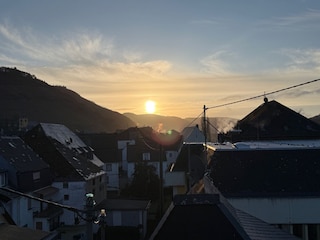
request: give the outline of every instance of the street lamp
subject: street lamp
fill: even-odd
[[[97,220],[94,221],[95,224],[99,224],[100,226],[101,240],[105,240],[105,234],[106,218],[106,211],[105,209],[101,209],[100,212],[99,216],[98,214]]]

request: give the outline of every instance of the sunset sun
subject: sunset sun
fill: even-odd
[[[145,107],[145,111],[150,114],[154,113],[156,109],[156,103],[154,101],[150,100],[148,100],[147,102],[146,100]]]

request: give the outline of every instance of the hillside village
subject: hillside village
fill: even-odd
[[[126,129],[109,133],[75,132],[63,124],[55,122],[30,122],[27,116],[22,117],[14,124],[2,124],[0,138],[0,236],[6,239],[49,239],[232,239],[320,239],[320,158],[320,125],[276,101],[269,101],[265,99],[263,103],[238,122],[232,130],[219,135],[219,141],[207,141],[205,134],[198,125],[186,127],[181,132],[171,131],[160,133],[149,127],[141,127],[131,126]]]

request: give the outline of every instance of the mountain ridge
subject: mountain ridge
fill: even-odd
[[[47,122],[63,124],[72,130],[78,132],[113,132],[135,126],[134,122],[130,119],[119,113],[100,106],[82,97],[77,93],[62,86],[54,86],[50,85],[30,74],[13,68],[9,68],[1,67],[0,72],[0,85],[1,89],[0,102],[0,110],[1,108],[0,118],[7,119],[18,117],[27,117],[30,121],[43,122]]]

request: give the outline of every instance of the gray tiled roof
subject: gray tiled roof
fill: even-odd
[[[26,145],[22,139],[16,136],[5,137],[3,135],[0,139],[0,157],[4,158],[11,165],[18,171],[21,172],[36,171],[45,168],[49,168],[48,164],[43,161],[31,148]]]

